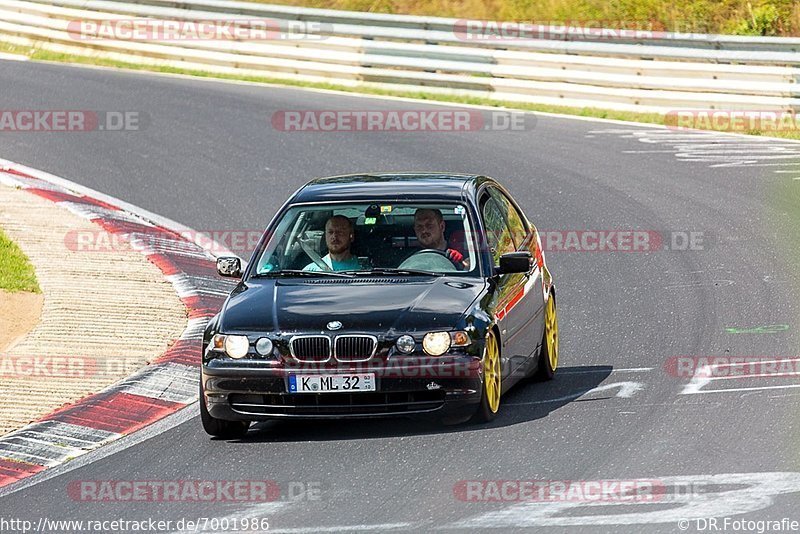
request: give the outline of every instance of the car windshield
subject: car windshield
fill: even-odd
[[[474,235],[466,207],[460,204],[428,203],[373,203],[333,204],[296,205],[285,212],[258,258],[254,275],[262,276],[309,273],[358,273],[443,275],[448,274],[476,275],[478,264]]]

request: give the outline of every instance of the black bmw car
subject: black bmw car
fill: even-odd
[[[200,402],[203,427],[212,436],[232,438],[244,435],[251,421],[287,418],[346,418],[425,415],[451,422],[492,420],[499,411],[501,395],[526,376],[551,379],[559,362],[555,289],[536,229],[502,185],[486,176],[406,173],[338,176],[313,180],[297,191],[281,208],[267,228],[245,269],[236,257],[218,258],[219,275],[241,278],[220,311],[207,325],[203,342]]]

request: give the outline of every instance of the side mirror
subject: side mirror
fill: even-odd
[[[219,257],[216,261],[216,265],[217,271],[220,276],[237,278],[242,276],[242,267],[240,258],[233,256],[229,256],[227,257]]]
[[[531,268],[534,261],[533,257],[529,251],[524,251],[520,252],[512,252],[504,254],[500,257],[499,266],[496,270],[497,275],[498,274],[527,273]]]

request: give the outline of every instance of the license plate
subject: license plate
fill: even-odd
[[[367,374],[341,374],[319,375],[289,375],[289,393],[319,393],[342,392],[365,391],[376,391],[375,373],[369,373]]]

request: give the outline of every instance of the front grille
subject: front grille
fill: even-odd
[[[323,394],[287,394],[283,393],[263,394],[230,394],[229,403],[233,410],[241,414],[260,415],[334,416],[339,415],[387,415],[431,412],[444,406],[445,393],[442,389],[431,391],[403,392],[363,392],[348,394],[341,393]]]
[[[295,359],[302,362],[325,362],[329,360],[331,356],[331,346],[329,336],[317,335],[315,336],[298,336],[291,339],[290,344],[290,352]]]
[[[341,335],[336,337],[334,355],[338,361],[346,362],[363,361],[368,360],[374,356],[377,346],[377,340],[374,336],[356,335]]]

